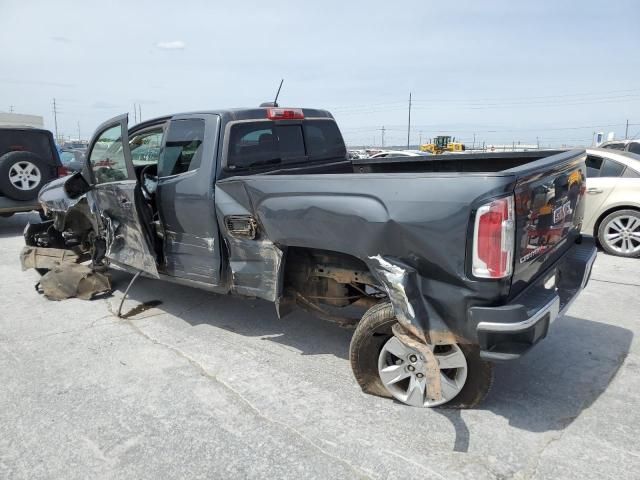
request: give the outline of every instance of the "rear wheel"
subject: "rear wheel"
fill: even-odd
[[[427,395],[426,374],[426,366],[420,352],[404,344],[393,335],[392,328],[397,321],[390,303],[386,302],[375,306],[366,312],[356,329],[351,342],[350,353],[351,365],[356,379],[363,390],[367,393],[387,397],[392,397],[408,405],[422,407],[433,407],[443,405],[452,408],[469,408],[478,405],[489,391],[493,377],[492,365],[480,359],[478,347],[464,344],[438,345],[434,347],[434,354],[440,364],[440,374],[442,399],[435,402],[429,400]]]
[[[0,158],[0,189],[6,196],[15,200],[19,200],[23,201],[35,199],[41,187],[51,178],[50,167],[38,156],[30,152],[20,151],[16,151],[7,153]]]
[[[640,211],[626,209],[616,211],[610,214],[602,220],[598,229],[598,240],[605,251],[614,255],[633,258],[640,257]]]

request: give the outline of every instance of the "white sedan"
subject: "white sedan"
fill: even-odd
[[[640,155],[607,149],[589,148],[587,152],[587,197],[584,221],[582,231],[587,234],[595,236],[605,251],[611,254],[626,257],[640,257]]]
[[[399,157],[409,157],[428,156],[432,155],[428,152],[424,152],[412,150],[389,150],[387,151],[383,151],[375,154],[370,157],[371,158]]]

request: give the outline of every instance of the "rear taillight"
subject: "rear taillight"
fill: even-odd
[[[515,225],[513,196],[509,196],[491,202],[480,207],[476,212],[473,245],[473,251],[472,274],[476,277],[497,279],[511,275],[513,267],[513,258],[515,237],[514,233]]]
[[[57,177],[60,178],[69,175],[69,173],[68,169],[64,166],[60,165],[62,166],[57,166]]]

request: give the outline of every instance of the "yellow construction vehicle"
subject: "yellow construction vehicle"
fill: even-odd
[[[458,152],[465,151],[465,144],[455,141],[455,137],[447,136],[436,136],[431,143],[420,145],[420,150],[424,152],[429,152],[433,154],[440,154],[444,152]]]

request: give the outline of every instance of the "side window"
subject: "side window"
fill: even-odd
[[[588,155],[586,161],[587,173],[587,177],[596,177],[600,176],[600,170],[602,166],[603,160],[601,157],[594,156],[592,155]]]
[[[616,177],[620,177],[625,169],[625,165],[606,158],[600,172],[600,177],[609,177],[607,178]]]
[[[121,128],[119,124],[104,131],[99,137],[93,147],[89,157],[89,163],[97,183],[103,183],[126,180],[128,175],[125,161],[121,136]]]
[[[640,178],[640,173],[628,167],[627,167],[624,172],[622,176],[622,177],[627,178]]]
[[[159,160],[159,176],[164,177],[183,173],[197,169],[201,165],[205,126],[205,121],[202,119],[185,119],[183,120],[174,120],[170,123],[166,143]]]
[[[159,160],[163,133],[162,129],[138,133],[129,139],[129,143],[133,165],[136,166],[145,166],[151,164],[157,164]]]
[[[602,148],[612,149],[617,150],[624,150],[625,146],[623,143],[610,143],[612,144],[607,144],[602,146]]]
[[[640,154],[640,143],[636,142],[632,142],[629,144],[628,151],[632,153]]]

